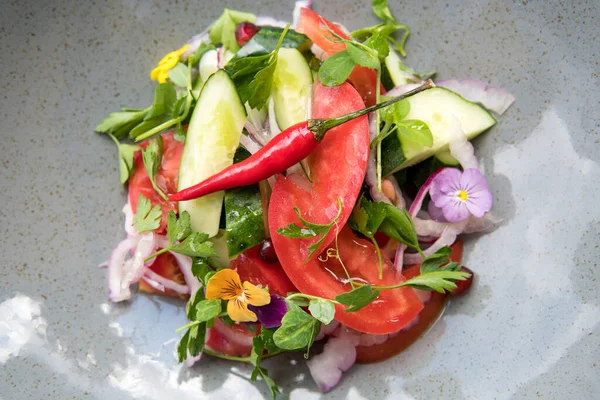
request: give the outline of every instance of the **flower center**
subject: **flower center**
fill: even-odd
[[[462,201],[466,201],[468,198],[468,193],[464,190],[460,190],[459,192],[458,190],[457,197]]]

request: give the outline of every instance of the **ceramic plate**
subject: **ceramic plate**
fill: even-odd
[[[479,274],[471,294],[451,303],[443,319],[421,340],[399,356],[380,364],[353,367],[335,390],[326,396],[319,395],[301,357],[281,357],[267,365],[290,399],[384,399],[599,398],[600,392],[600,301],[598,260],[600,256],[599,77],[599,2],[468,0],[457,2],[391,1],[392,12],[411,27],[408,64],[419,70],[437,70],[439,78],[477,78],[510,90],[518,100],[494,128],[475,143],[494,193],[494,212],[504,221],[493,234],[467,239],[464,263]],[[178,336],[173,330],[186,321],[181,303],[138,294],[129,304],[107,304],[104,271],[97,268],[124,234],[121,210],[126,196],[118,183],[117,158],[113,143],[91,130],[107,113],[125,105],[145,106],[153,93],[148,72],[163,55],[203,29],[221,13],[224,2],[105,1],[28,1],[4,1],[0,15],[0,97],[0,159],[2,258],[0,278],[0,399],[172,399],[223,398],[258,399],[268,396],[262,385],[248,382],[249,368],[211,359],[190,370],[176,364],[174,350]],[[352,29],[375,23],[368,1],[317,1],[316,10]],[[292,2],[262,1],[226,2],[234,8],[291,19]]]

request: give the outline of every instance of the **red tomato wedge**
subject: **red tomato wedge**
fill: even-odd
[[[160,205],[163,214],[160,226],[156,230],[157,233],[165,233],[167,217],[170,210],[177,212],[177,203],[173,202],[165,201],[153,188],[149,177],[144,167],[140,150],[135,154],[135,162],[134,172],[129,181],[129,201],[135,214],[140,193],[150,200],[153,206]],[[156,176],[157,185],[166,193],[175,193],[177,189],[178,171],[184,144],[178,141],[173,138],[173,133],[162,134],[164,147],[164,151],[160,168]],[[147,142],[141,145],[146,147]]]
[[[257,324],[255,333],[250,330],[243,324],[227,325],[217,318],[213,327],[209,329],[206,344],[208,348],[214,351],[228,356],[239,357],[246,357],[250,355],[252,347],[252,343],[253,337],[257,336],[260,332],[260,328]]]
[[[359,346],[356,348],[357,352],[357,363],[372,363],[381,361],[392,357],[401,352],[407,348],[421,337],[439,317],[445,306],[446,302],[446,295],[432,291],[431,298],[424,305],[423,309],[419,315],[419,319],[415,325],[408,329],[402,331],[397,335],[380,344],[371,346]],[[454,262],[460,262],[462,258],[463,244],[460,239],[451,246],[452,252],[449,259]],[[405,267],[404,276],[409,279],[420,274],[420,265],[416,264]]]
[[[275,226],[270,218],[280,219],[298,205],[295,200],[305,200],[300,208],[304,218],[311,222],[325,224],[331,222],[338,212],[338,198],[342,203],[343,210],[338,220],[337,225],[323,242],[319,250],[315,252],[314,258],[334,239],[338,229],[344,226],[351,213],[363,183],[369,150],[369,138],[367,117],[361,117],[330,130],[319,145],[307,159],[308,166],[311,173],[312,184],[302,175],[293,175],[284,181],[292,180],[310,191],[307,191],[296,185],[275,184],[271,196],[268,215],[271,236],[280,236],[275,230],[289,224],[283,219]],[[331,118],[361,109],[365,106],[359,95],[353,87],[347,83],[337,87],[326,87],[318,83],[314,86],[312,114],[313,118]],[[300,240],[303,260],[309,253],[308,246],[316,240]],[[282,249],[275,246],[279,259],[283,262],[281,255]]]
[[[181,284],[185,285],[185,281],[174,256],[169,253],[164,253],[156,257],[153,263],[149,268],[154,272],[166,278]],[[190,296],[181,294],[167,288],[164,292],[158,290],[151,286],[142,279],[139,282],[139,291],[147,293],[156,294],[179,298],[186,299]]]
[[[329,29],[345,39],[351,38],[337,26],[320,15],[307,8],[302,8],[296,29],[299,32],[304,34],[310,38],[315,44],[326,52],[330,56],[345,49],[345,43],[336,43],[329,39],[332,37]],[[376,71],[367,68],[356,66],[348,79],[361,95],[365,104],[370,106],[376,103],[376,90],[377,76]],[[383,94],[385,90],[381,87]]]
[[[270,293],[285,297],[288,292],[296,292],[297,290],[285,273],[279,263],[267,264],[259,257],[259,245],[252,248],[242,253],[235,259],[231,261],[230,265],[233,270],[237,271],[242,282],[247,281],[255,285],[267,286]]]

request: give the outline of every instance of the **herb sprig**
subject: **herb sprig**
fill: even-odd
[[[319,237],[317,241],[308,247],[309,253],[305,261],[308,261],[319,248],[333,227],[339,219],[341,215],[343,207],[342,204],[341,199],[338,198],[337,202],[338,206],[338,212],[334,218],[327,224],[320,224],[312,223],[303,218],[299,209],[295,206],[294,210],[304,227],[302,227],[294,223],[292,223],[285,227],[278,229],[276,233],[289,238],[306,238]]]

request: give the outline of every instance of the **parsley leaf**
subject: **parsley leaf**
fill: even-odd
[[[378,289],[373,290],[373,288],[369,285],[363,285],[349,292],[344,293],[337,296],[335,298],[336,301],[344,305],[349,307],[343,311],[347,312],[353,312],[357,311],[361,309],[369,304],[377,298],[380,292]]]
[[[225,8],[222,14],[212,26],[209,31],[209,37],[214,45],[223,44],[228,51],[235,52],[240,48],[235,36],[235,31],[238,24],[242,22],[249,22],[254,23],[256,20],[256,16],[251,13],[242,12]]]
[[[318,298],[320,299],[312,299],[310,300],[308,308],[312,316],[324,324],[329,324],[334,319],[335,311],[335,307],[333,302],[329,300]]]
[[[215,245],[210,241],[208,241],[208,235],[204,233],[195,232],[190,235],[182,242],[176,245],[172,246],[169,250],[191,257],[200,257],[205,258],[213,256],[218,256],[213,246]]]
[[[162,211],[159,205],[152,207],[151,201],[141,194],[139,196],[135,214],[133,218],[133,224],[139,233],[150,231],[157,229],[160,225],[162,215]]]
[[[312,344],[320,328],[320,322],[297,306],[289,303],[289,310],[284,316],[282,320],[282,325],[277,329],[273,335],[273,339],[276,346],[285,350],[297,350],[305,348],[309,348]]]
[[[229,75],[233,81],[237,89],[243,104],[247,102],[252,109],[262,109],[265,105],[270,97],[276,66],[278,59],[278,52],[282,42],[289,29],[289,24],[283,32],[274,51],[265,55],[249,56],[233,59],[225,66],[225,70]]]
[[[380,230],[391,238],[416,249],[420,249],[416,232],[411,218],[405,209],[401,209],[391,205],[386,205],[386,218],[379,227]]]
[[[326,59],[319,68],[319,79],[323,85],[330,87],[340,85],[345,82],[353,70],[355,65],[354,61],[347,51],[341,51]]]
[[[183,211],[178,218],[173,210],[171,210],[168,215],[167,220],[167,234],[169,241],[171,245],[188,237],[192,232],[191,228],[190,215],[187,211]]]
[[[277,233],[285,237],[292,238],[306,238],[315,237],[320,235],[319,239],[314,243],[308,247],[309,253],[305,261],[308,261],[319,248],[325,239],[329,234],[333,226],[338,220],[341,215],[343,209],[341,199],[338,198],[337,202],[338,204],[338,213],[329,224],[318,224],[312,223],[304,219],[301,214],[299,209],[295,207],[294,210],[301,222],[306,228],[302,228],[294,223],[290,224],[283,228],[278,228]]]
[[[250,364],[254,365],[254,369],[251,376],[251,380],[255,381],[259,374],[261,377],[269,387],[274,400],[276,399],[278,394],[281,394],[277,385],[273,379],[268,375],[268,371],[260,365],[263,355],[265,348],[270,351],[266,342],[265,341],[265,336],[261,333],[262,334],[253,338],[253,346],[249,360]]]
[[[134,170],[134,156],[135,152],[141,149],[139,146],[126,144],[121,144],[115,136],[111,133],[107,133],[112,140],[117,145],[119,161],[120,179],[121,184],[126,183],[131,176]]]
[[[142,150],[142,157],[144,165],[152,185],[154,189],[165,201],[170,201],[166,195],[158,186],[156,182],[156,175],[161,165],[163,149],[163,142],[160,136],[156,138],[158,139],[152,141],[147,147]]]
[[[192,271],[193,275],[197,277],[203,284],[205,286],[208,281],[207,275],[210,273],[214,273],[214,271],[211,267],[208,262],[205,258],[194,258],[192,262]]]
[[[465,280],[469,278],[470,274],[467,272],[442,270],[438,270],[420,274],[404,282],[399,286],[407,286],[422,290],[433,290],[442,293],[456,289],[455,281]]]
[[[105,133],[114,135],[117,139],[121,139],[127,136],[134,127],[143,121],[150,108],[144,109],[123,109],[123,111],[110,113],[108,117],[95,127],[95,131],[99,133]]]
[[[438,250],[422,262],[420,269],[421,274],[442,270],[449,271],[460,271],[460,267],[457,263],[450,262],[449,257],[452,251],[451,247],[445,246]]]

